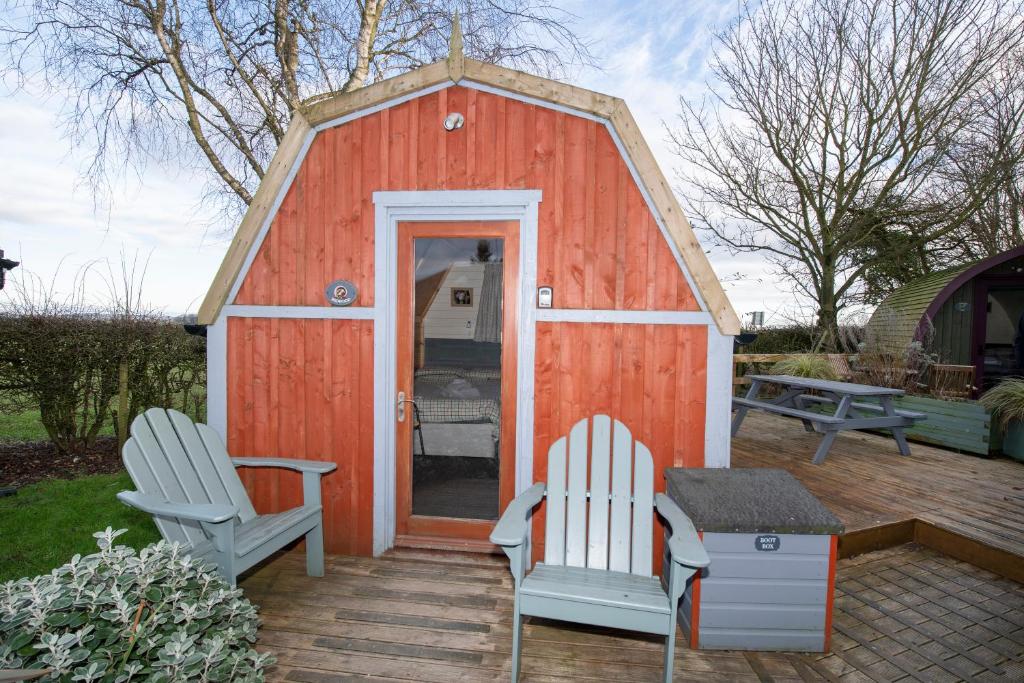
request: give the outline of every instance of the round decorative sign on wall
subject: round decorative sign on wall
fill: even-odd
[[[348,280],[341,279],[330,282],[325,291],[326,298],[331,305],[336,306],[348,306],[355,302],[358,294],[358,290],[355,284]]]

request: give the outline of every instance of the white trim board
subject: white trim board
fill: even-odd
[[[212,325],[206,327],[207,368],[207,424],[217,432],[226,446],[227,443],[227,321],[223,312]]]
[[[608,119],[586,111],[507,90],[502,88],[467,79],[459,80],[458,85],[494,95],[505,97],[533,105],[600,123],[607,123]]]
[[[371,320],[375,318],[376,311],[375,307],[298,306],[265,305],[226,305],[223,309],[222,316],[254,318],[288,318],[311,319],[338,319]]]
[[[519,222],[520,259],[520,304],[518,350],[515,490],[516,496],[532,484],[534,404],[535,307],[538,206],[542,196],[539,190],[454,190],[446,191],[374,192],[375,267],[374,382],[374,424],[373,553],[378,555],[393,546],[396,532],[396,462],[395,425],[396,367],[397,266],[398,223],[404,221],[483,220],[514,220]]]
[[[711,468],[729,468],[731,459],[731,437],[732,375],[733,337],[729,335],[722,335],[714,323],[708,326],[706,373],[705,436],[704,466]]]
[[[537,309],[536,318],[538,322],[595,323],[640,324],[697,325],[715,325],[710,313],[702,311],[629,310],[547,309]]]

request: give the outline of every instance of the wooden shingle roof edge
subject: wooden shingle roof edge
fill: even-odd
[[[311,131],[334,120],[449,82],[456,85],[463,80],[515,93],[607,120],[620,139],[656,212],[664,224],[720,333],[733,336],[740,332],[740,322],[692,228],[626,104],[622,99],[508,68],[467,58],[458,51],[446,59],[350,92],[334,93],[306,100],[301,111],[294,114],[290,125],[262,180],[198,312],[198,323],[211,324],[216,321],[237,279],[241,275],[248,254],[271,213],[280,190],[286,183]]]

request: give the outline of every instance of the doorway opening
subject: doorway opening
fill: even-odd
[[[425,538],[483,543],[514,491],[518,281],[518,236],[515,222],[400,223],[396,378],[399,402],[396,445],[397,542],[423,546]]]
[[[1005,284],[991,284],[981,279],[977,285],[985,289],[985,316],[976,329],[980,338],[976,348],[981,361],[977,364],[978,386],[985,392],[1004,378],[1024,375],[1024,288]]]

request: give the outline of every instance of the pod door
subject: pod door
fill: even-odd
[[[398,274],[396,386],[396,541],[398,545],[489,550],[488,535],[514,493],[519,250],[517,222],[407,222],[398,225]]]

